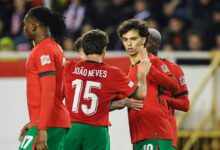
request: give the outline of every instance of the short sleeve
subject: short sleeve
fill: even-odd
[[[137,90],[137,86],[136,83],[135,83],[129,79],[125,73],[121,70],[120,69],[116,69],[114,72],[113,80],[114,82],[114,91],[115,89],[116,93],[126,95],[128,97],[130,97],[135,94]]]

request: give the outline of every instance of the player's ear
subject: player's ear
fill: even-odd
[[[141,40],[142,45],[145,45],[147,39],[145,38],[147,37],[142,37]]]
[[[102,55],[105,56],[106,51],[107,47],[106,46],[103,48],[103,52]]]
[[[37,29],[37,24],[36,23],[32,23],[32,30],[34,33]]]
[[[37,30],[38,27],[39,29],[40,23],[35,21],[33,23],[33,31],[32,29],[33,32]]]

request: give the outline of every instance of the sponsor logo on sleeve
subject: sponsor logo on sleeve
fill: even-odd
[[[161,67],[161,68],[164,73],[169,72],[169,69],[168,68],[164,63]]]
[[[48,55],[43,55],[40,57],[41,63],[42,66],[46,64],[50,64],[51,63],[50,56]]]
[[[131,89],[132,88],[134,84],[131,80],[128,85]]]
[[[181,85],[185,85],[186,84],[185,77],[184,76],[180,76],[179,79]]]

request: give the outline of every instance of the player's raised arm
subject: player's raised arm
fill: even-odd
[[[141,100],[146,98],[145,97],[147,92],[147,86],[146,77],[148,74],[151,68],[151,63],[149,59],[148,58],[148,57],[146,49],[142,48],[138,48],[138,52],[140,56],[140,63],[138,65],[138,74],[137,72],[138,78],[138,90],[136,96],[132,98],[141,99]]]
[[[151,68],[151,64],[149,60],[141,60],[139,65],[138,63],[138,88],[136,96],[132,98],[140,99],[142,100],[143,98],[144,100],[147,92],[147,88],[146,77],[149,72],[150,68]]]
[[[148,60],[149,59],[147,50],[145,50],[147,49],[142,46],[139,47],[137,47],[137,50],[139,55],[140,61],[143,60]]]

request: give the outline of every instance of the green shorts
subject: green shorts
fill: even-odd
[[[173,146],[172,145],[172,140],[168,140],[154,139],[148,139],[134,143],[133,148],[135,150],[159,150],[157,149],[162,150],[171,150]]]
[[[62,150],[63,148],[63,146],[64,138],[68,130],[67,128],[48,128],[47,131],[47,142],[49,149],[50,150]],[[35,148],[35,139],[38,129],[35,127],[31,127],[27,132],[24,138],[24,139],[19,147],[19,150],[34,150]]]
[[[110,150],[110,140],[108,131],[108,127],[102,126],[97,126],[80,123],[72,123],[72,127],[68,132],[65,138],[64,145],[64,149],[62,150]]]
[[[176,147],[172,146],[171,150],[176,150]]]

